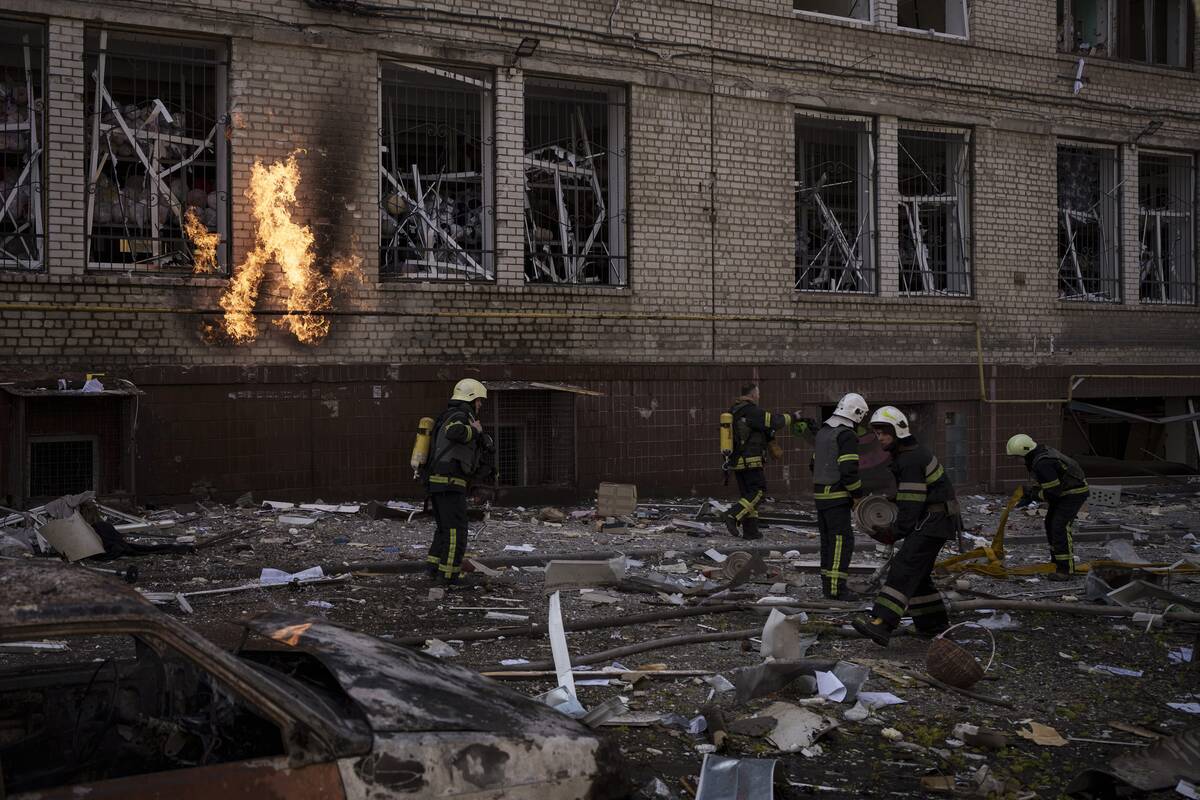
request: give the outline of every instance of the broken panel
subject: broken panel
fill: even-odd
[[[626,95],[623,87],[529,79],[525,95],[525,275],[528,282],[624,286],[627,282],[626,229]]]
[[[898,134],[898,156],[900,287],[902,292],[913,294],[948,295],[969,295],[971,291],[970,197],[971,179],[970,134],[966,131],[949,132],[933,130],[903,129]]]
[[[43,177],[45,169],[44,85],[45,31],[42,25],[5,19],[0,22],[0,268],[36,270],[42,268],[45,243]]]
[[[1119,302],[1121,297],[1119,264],[1120,242],[1118,221],[1121,198],[1117,149],[1084,143],[1059,144],[1057,157],[1059,257],[1059,298],[1097,302]]]
[[[872,293],[876,290],[876,270],[873,246],[875,232],[873,183],[875,179],[873,124],[870,118],[822,116],[803,112],[797,115],[795,124],[796,258],[796,290],[808,291]]]
[[[793,7],[795,11],[809,12],[849,18],[867,21],[873,19],[872,0],[793,0]]]
[[[1138,155],[1139,183],[1139,240],[1140,300],[1147,303],[1192,304],[1196,302],[1194,185],[1195,171],[1194,159],[1191,155],[1143,152]]]
[[[495,277],[493,241],[493,87],[488,73],[455,68],[385,62],[381,67],[380,277],[384,278],[490,280]]]
[[[128,271],[224,271],[228,263],[229,220],[228,205],[229,165],[226,96],[227,54],[223,43],[89,27],[85,39],[85,156],[86,166],[85,229],[89,268]],[[215,263],[197,263],[185,225],[200,233],[217,233]]]
[[[968,35],[968,16],[966,0],[898,0],[897,11],[897,23],[899,27],[930,31],[965,37]]]

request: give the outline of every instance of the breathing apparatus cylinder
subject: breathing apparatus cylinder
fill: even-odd
[[[410,465],[413,470],[414,480],[419,478],[421,469],[427,462],[431,446],[431,435],[434,424],[434,419],[430,417],[422,417],[419,422],[410,460]]]
[[[723,456],[728,457],[733,453],[734,446],[733,439],[733,415],[728,412],[720,414],[720,450]]]

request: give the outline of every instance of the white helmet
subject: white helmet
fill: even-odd
[[[856,393],[848,393],[842,397],[834,411],[834,416],[838,416],[849,420],[856,424],[861,422],[868,412],[869,408],[864,398],[860,395]]]
[[[907,417],[900,410],[893,406],[885,406],[876,410],[869,421],[872,426],[888,426],[892,428],[897,439],[903,439],[912,436]]]

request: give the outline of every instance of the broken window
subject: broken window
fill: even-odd
[[[627,284],[626,229],[626,121],[625,90],[621,87],[529,79],[525,95],[525,280],[549,283],[623,285]]]
[[[793,10],[850,18],[866,21],[873,19],[872,0],[793,0]]]
[[[0,21],[0,267],[35,270],[42,267],[45,242],[44,228],[43,175],[45,168],[43,95],[44,28],[40,25],[4,19]]]
[[[198,272],[224,272],[229,258],[229,146],[227,141],[226,54],[224,43],[89,27],[85,39],[85,156],[86,164],[85,227],[88,261],[90,268],[147,271],[184,270]],[[214,234],[205,247],[192,244]]]
[[[385,62],[381,70],[381,209],[380,276],[386,278],[489,280],[495,278],[492,224],[493,95],[491,77],[485,72]]]
[[[902,293],[970,295],[970,152],[968,132],[941,132],[930,130],[900,130],[898,138],[898,157],[900,286]]]
[[[1194,19],[1194,11],[1188,0],[1058,0],[1059,48],[1064,51],[1097,56],[1110,56],[1149,64],[1182,67],[1191,66]]]
[[[1196,301],[1194,186],[1195,166],[1191,155],[1143,152],[1138,155],[1139,185],[1139,238],[1140,300],[1150,303],[1192,304]]]
[[[874,249],[874,202],[873,183],[875,176],[873,127],[870,118],[821,116],[806,113],[797,115],[795,123],[796,259],[796,290],[871,293],[876,289]]]
[[[1117,149],[1081,143],[1059,144],[1057,158],[1059,257],[1059,298],[1099,302],[1116,302],[1120,300],[1119,254],[1120,250],[1119,225],[1120,189],[1118,183]]]
[[[906,28],[931,31],[964,37],[968,36],[967,0],[899,0],[897,8],[897,26]]]

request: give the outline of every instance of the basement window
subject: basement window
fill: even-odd
[[[795,249],[796,289],[802,291],[872,293],[876,291],[876,272],[874,252],[874,184],[875,176],[873,127],[871,118],[825,116],[807,112],[795,116]]]
[[[493,88],[489,73],[446,67],[383,62],[381,69],[380,214],[380,278],[468,280],[492,280],[495,276],[493,242]]]
[[[967,0],[899,0],[897,8],[897,23],[899,27],[946,34],[966,38],[968,34],[968,23]]]
[[[1057,158],[1058,212],[1059,298],[1095,302],[1119,302],[1121,296],[1119,266],[1120,240],[1118,223],[1121,195],[1118,183],[1118,156],[1115,148],[1082,143],[1059,144]]]
[[[576,394],[571,391],[556,389],[495,388],[503,383],[488,382],[490,402],[483,421],[485,429],[493,432],[496,445],[496,483],[501,487],[519,488],[534,487],[573,486],[576,481],[575,410]]]
[[[873,19],[872,0],[793,0],[793,7],[795,11],[841,17],[866,21]]]
[[[1193,59],[1193,37],[1195,13],[1189,0],[1058,0],[1059,50],[1084,55],[1109,57],[1155,65],[1189,68]]]
[[[84,201],[86,246],[89,268],[121,271],[225,273],[229,260],[229,159],[227,99],[227,55],[224,43],[90,27],[85,35],[85,165],[87,180]]]
[[[29,474],[28,497],[54,497],[96,490],[98,485],[98,443],[96,437],[42,437],[29,440]]]
[[[626,137],[626,91],[621,87],[530,78],[526,83],[524,169],[525,215],[525,277],[527,282],[627,286]]]
[[[1196,300],[1195,203],[1195,162],[1191,155],[1143,152],[1138,155],[1139,193],[1139,269],[1140,300],[1145,303],[1180,304],[1194,304]]]
[[[43,26],[9,19],[0,19],[0,269],[38,270],[42,267],[45,244],[45,227],[43,181],[46,165],[45,147],[44,88],[45,31]]]
[[[953,132],[909,129],[899,131],[898,142],[900,288],[903,293],[933,295],[969,295],[971,291],[970,196],[970,133],[965,131]]]

